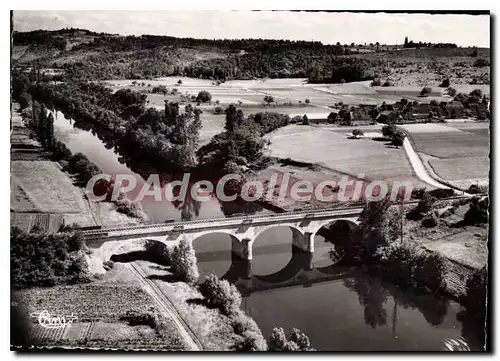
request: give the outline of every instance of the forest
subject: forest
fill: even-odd
[[[368,79],[372,79],[371,67],[379,65],[380,61],[368,61],[364,59],[345,57],[354,51],[350,47],[338,45],[325,45],[316,41],[300,41],[257,39],[226,39],[214,40],[145,35],[139,36],[120,36],[108,34],[99,34],[79,29],[65,29],[57,31],[37,31],[25,33],[14,33],[13,45],[26,45],[43,48],[43,54],[35,60],[41,66],[63,69],[64,73],[63,79],[97,80],[114,79],[150,79],[163,76],[185,76],[208,79],[221,80],[263,78],[263,77],[280,78],[308,77],[313,82],[347,82]],[[193,52],[207,55],[198,57]]]

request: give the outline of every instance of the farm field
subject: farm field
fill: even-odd
[[[177,311],[197,336],[206,350],[215,350],[228,349],[234,344],[236,336],[227,317],[223,315],[216,309],[212,309],[205,306],[188,300],[203,298],[197,289],[183,282],[179,282],[170,271],[168,266],[164,266],[144,260],[136,259],[133,254],[144,250],[144,239],[137,239],[118,246],[108,243],[98,249],[94,249],[89,261],[91,271],[102,273],[102,278],[108,282],[118,282],[132,286],[139,285],[137,278],[131,273],[128,263],[134,261],[146,276],[150,278],[175,306]],[[102,261],[114,255],[111,259],[115,262],[113,268],[107,271],[102,268]],[[131,258],[124,257],[127,253]]]
[[[427,124],[409,125],[401,126],[409,133],[416,152],[420,154],[426,166],[431,167],[434,172],[445,181],[456,187],[464,190],[473,184],[487,184],[490,164],[489,155],[489,142],[488,123],[452,123],[448,125]]]
[[[415,182],[417,187],[420,182],[416,177],[403,149],[385,146],[383,142],[379,142],[369,138],[363,139],[348,139],[346,135],[347,130],[340,131],[334,128],[297,125],[291,125],[280,129],[266,136],[271,142],[266,152],[270,156],[284,159],[289,158],[298,161],[317,164],[352,177],[363,177],[368,180],[384,180],[388,181],[401,180],[409,180]]]
[[[227,81],[218,86],[211,80],[169,77],[152,80],[142,80],[133,85],[133,80],[112,80],[104,82],[113,90],[124,88],[147,92],[151,106],[163,108],[164,100],[175,101],[180,101],[180,94],[196,95],[203,90],[210,92],[212,96],[212,106],[217,100],[221,105],[238,104],[243,107],[250,106],[263,108],[263,98],[267,95],[272,95],[277,105],[290,102],[294,106],[298,107],[308,99],[312,107],[326,109],[336,103],[341,102],[352,105],[361,104],[378,104],[384,101],[389,102],[395,102],[404,97],[410,100],[423,100],[419,96],[422,86],[416,86],[370,87],[370,81],[357,82],[342,84],[306,84],[307,79],[277,79],[255,80],[241,80]],[[451,99],[443,94],[444,89],[436,86],[430,96],[426,97],[426,101],[448,101]],[[149,93],[153,86],[163,85],[170,89],[177,89],[178,94],[165,96],[158,94]],[[485,88],[489,94],[489,86],[472,86],[469,92],[476,88]],[[182,79],[182,85],[177,84],[178,79]],[[464,91],[468,91],[468,86],[464,86]],[[199,108],[203,108],[207,105],[202,104]]]
[[[150,298],[139,286],[121,283],[96,281],[95,283],[67,286],[58,286],[50,288],[22,290],[17,294],[22,301],[28,313],[38,313],[42,310],[49,310],[52,315],[68,315],[72,313],[78,317],[77,321],[63,329],[48,330],[35,325],[32,330],[32,334],[36,339],[71,346],[102,347],[122,348],[155,347],[163,349],[184,349],[184,344],[170,320],[158,312],[155,305]],[[145,325],[131,325],[122,319],[128,312],[134,312],[140,314],[147,312],[156,313],[160,320],[161,325],[156,328]]]
[[[82,213],[85,209],[81,192],[72,184],[71,179],[56,166],[54,162],[48,161],[13,161],[11,164],[11,172],[13,188],[19,188],[22,192],[13,191],[11,195],[11,210],[16,211],[38,211],[52,213]]]

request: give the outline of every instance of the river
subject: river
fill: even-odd
[[[315,240],[315,251],[313,255],[293,251],[291,230],[286,227],[275,227],[260,234],[256,239],[251,263],[232,259],[231,240],[226,234],[212,234],[201,237],[194,242],[201,276],[211,273],[226,277],[236,284],[244,296],[242,307],[255,320],[267,337],[275,326],[283,327],[288,332],[294,327],[301,329],[309,336],[312,346],[318,350],[347,351],[375,350],[398,351],[443,351],[446,340],[464,337],[472,349],[479,349],[483,343],[476,334],[475,329],[459,315],[464,309],[456,302],[430,295],[419,296],[402,291],[390,284],[356,269],[332,265],[328,252],[332,245],[319,235]],[[121,162],[119,156],[90,131],[73,127],[73,123],[58,112],[54,124],[56,138],[66,144],[72,153],[82,152],[104,172],[110,174],[126,173],[136,175],[139,188],[145,180]],[[165,201],[157,202],[150,198],[143,202],[143,209],[152,221],[218,218],[233,213],[250,213],[270,212],[257,206],[250,209],[235,205],[222,205],[215,199],[200,203],[189,201],[175,205]]]

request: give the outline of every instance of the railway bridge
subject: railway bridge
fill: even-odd
[[[288,226],[292,230],[293,238],[293,246],[302,251],[314,253],[314,236],[325,225],[341,220],[357,225],[359,216],[364,207],[359,205],[352,207],[307,211],[299,211],[282,213],[213,219],[149,224],[134,225],[115,228],[106,228],[87,230],[82,231],[86,244],[91,248],[107,247],[109,253],[113,254],[113,249],[118,249],[125,242],[140,239],[149,239],[159,241],[170,246],[176,244],[183,238],[192,243],[195,239],[211,233],[221,233],[230,235],[232,242],[232,252],[236,257],[246,260],[251,260],[253,244],[255,240],[261,233],[270,228],[280,226]]]

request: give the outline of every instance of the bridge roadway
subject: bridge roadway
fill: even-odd
[[[183,238],[192,243],[197,238],[210,233],[225,233],[232,237],[233,252],[243,259],[252,260],[252,244],[259,234],[267,229],[278,226],[288,226],[292,230],[293,240],[293,245],[306,252],[314,252],[314,236],[322,227],[339,220],[359,224],[358,218],[364,207],[364,203],[357,204],[345,207],[337,207],[332,209],[312,210],[305,210],[281,213],[210,219],[149,224],[131,225],[114,228],[106,228],[82,231],[84,239],[90,248],[100,248],[106,243],[111,242],[116,243],[117,249],[126,241],[145,238],[159,241],[168,245],[176,244]],[[450,200],[468,198],[463,196],[456,196],[445,199]],[[416,204],[419,200],[411,200],[404,204]]]

